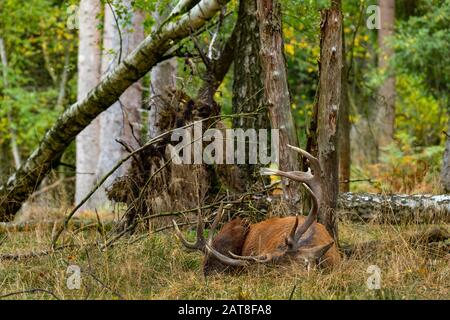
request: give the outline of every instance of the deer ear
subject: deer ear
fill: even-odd
[[[305,259],[306,260],[311,262],[313,261],[317,261],[333,246],[334,242],[335,241],[331,241],[329,244],[323,245],[319,245],[314,247],[308,248],[302,248],[298,250],[299,255]]]

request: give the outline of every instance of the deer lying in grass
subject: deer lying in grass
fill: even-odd
[[[211,227],[208,239],[206,241],[203,234],[204,229],[201,212],[198,213],[197,238],[196,243],[190,243],[184,238],[175,221],[173,222],[177,235],[185,247],[192,250],[201,250],[205,255],[203,269],[205,275],[221,272],[247,266],[250,262],[267,263],[282,263],[290,259],[298,261],[308,267],[320,265],[326,267],[331,267],[339,263],[341,258],[333,239],[323,225],[316,222],[322,195],[320,180],[321,169],[318,159],[302,149],[290,146],[293,149],[308,159],[311,168],[306,172],[286,172],[270,169],[263,169],[261,173],[265,175],[273,175],[282,176],[302,183],[312,198],[312,207],[307,217],[301,216],[276,217],[254,224],[250,224],[245,220],[237,218],[225,224],[213,239],[213,234],[223,215],[223,203],[220,207]]]

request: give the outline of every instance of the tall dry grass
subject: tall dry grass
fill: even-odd
[[[16,261],[0,261],[0,296],[10,293],[16,293],[6,299],[52,299],[56,297],[62,299],[290,299],[450,299],[450,256],[448,252],[422,247],[414,247],[402,240],[409,234],[421,231],[432,226],[418,225],[381,225],[359,224],[343,221],[340,225],[340,235],[342,243],[358,243],[378,239],[388,243],[371,252],[366,252],[358,257],[345,258],[342,264],[332,271],[316,270],[307,271],[295,264],[284,266],[272,266],[256,265],[248,268],[238,275],[226,275],[204,278],[201,271],[202,254],[186,252],[178,242],[171,231],[153,234],[142,234],[122,239],[114,246],[104,251],[90,245],[94,242],[102,243],[104,237],[94,229],[66,234],[65,243],[80,245],[43,256]],[[0,254],[48,249],[51,242],[51,228],[43,225],[27,232],[7,232],[0,236]],[[82,269],[80,290],[68,290],[67,280],[70,275],[66,273],[68,265],[77,265]],[[381,290],[369,290],[366,283],[368,277],[367,268],[372,265],[378,266],[381,271]],[[193,231],[187,235],[194,238]],[[33,289],[46,290],[29,292]]]

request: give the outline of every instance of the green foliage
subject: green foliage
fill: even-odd
[[[0,34],[4,39],[8,61],[7,76],[7,86],[1,79],[0,88],[1,97],[0,120],[0,134],[2,142],[6,142],[12,130],[16,132],[20,152],[26,157],[35,148],[47,129],[51,126],[64,108],[56,105],[61,77],[64,67],[68,68],[69,78],[74,77],[76,69],[76,54],[77,44],[76,30],[70,30],[67,25],[68,16],[67,11],[68,4],[47,0],[19,2],[7,0],[0,3]],[[66,90],[66,101],[73,101],[75,97],[75,82],[69,81]],[[65,55],[69,55],[69,65],[65,65]]]
[[[446,127],[448,117],[440,105],[438,100],[428,93],[423,80],[417,76],[403,75],[397,76],[397,85],[396,85],[398,97],[397,101],[396,124],[398,135],[406,135],[412,137],[411,144],[416,146],[439,145],[441,141],[442,134],[442,129]]]
[[[298,0],[296,1],[283,1],[283,30],[285,55],[287,60],[288,78],[292,103],[292,110],[298,131],[297,134],[304,145],[306,134],[305,136],[306,129],[311,119],[316,89],[318,81],[318,66],[317,62],[320,56],[320,14],[319,10],[328,5],[328,1],[320,1]]]
[[[46,130],[53,124],[57,117],[76,97],[77,30],[68,29],[69,6],[78,5],[80,1],[34,0],[19,2],[15,0],[2,0],[0,4],[0,34],[4,38],[9,62],[7,88],[0,78],[0,143],[6,143],[12,131],[17,132],[20,151],[24,158],[35,148]],[[392,157],[383,160],[383,165],[396,164],[402,156],[423,157],[425,150],[442,150],[443,137],[441,132],[448,122],[450,59],[450,32],[449,28],[450,2],[441,0],[398,0],[396,6],[397,11],[396,32],[391,41],[396,53],[391,65],[397,80],[396,123],[396,146],[392,151]],[[301,145],[305,144],[306,130],[311,118],[317,87],[320,32],[320,11],[330,5],[330,0],[282,0],[284,45],[292,103],[292,109]],[[356,123],[361,119],[369,120],[377,100],[377,89],[385,78],[377,67],[377,31],[366,28],[367,6],[377,4],[377,0],[343,1],[346,59],[349,67],[348,80],[352,102],[351,120]],[[204,67],[199,58],[178,58],[178,86],[194,97],[203,80]],[[151,13],[156,10],[165,17],[177,2],[176,0],[134,0],[131,4],[133,8],[143,10],[146,15],[145,30],[148,35],[154,27],[155,20]],[[223,45],[230,35],[236,21],[239,1],[232,0],[228,6],[229,13],[224,20],[216,42],[218,47]],[[232,88],[232,73],[230,71],[215,96],[225,114],[231,114]],[[65,63],[65,55],[69,53],[69,79],[66,98],[62,106],[56,106],[60,79]],[[130,13],[122,0],[102,0],[106,6],[108,2],[116,7],[118,17],[123,23],[122,27],[129,27]],[[218,20],[217,16],[197,37],[202,49],[208,48]],[[191,39],[182,40],[182,52],[197,54]],[[72,148],[65,161],[71,164],[74,160]],[[439,162],[432,163],[433,170],[438,170]],[[372,171],[366,168],[363,177]],[[148,88],[149,75],[144,82]]]
[[[355,186],[352,191],[357,192],[413,193],[439,193],[438,183],[441,163],[445,147],[438,145],[423,147],[414,147],[416,138],[400,131],[396,134],[396,141],[384,149],[384,153],[379,163],[367,165],[361,168],[353,168],[354,172],[360,176],[365,176],[370,177],[370,181]]]
[[[441,0],[422,0],[418,9],[419,11],[418,16],[411,16],[408,20],[399,22],[396,36],[393,42],[396,52],[395,66],[398,71],[419,75],[422,79],[426,80],[427,85],[438,99],[449,101],[447,96],[450,88],[450,2]]]

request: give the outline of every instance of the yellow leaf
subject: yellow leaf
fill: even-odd
[[[288,54],[292,56],[295,54],[295,50],[293,45],[291,44],[285,44],[285,50],[287,53]]]

